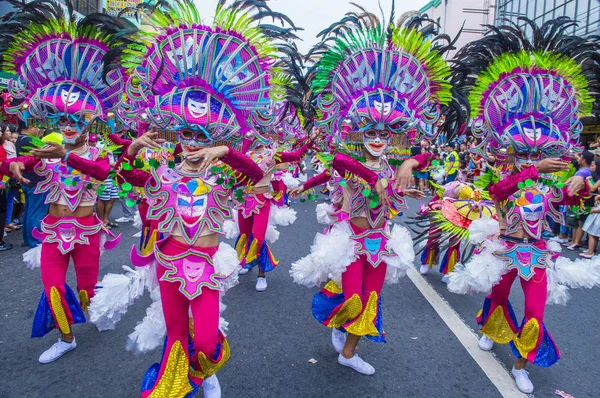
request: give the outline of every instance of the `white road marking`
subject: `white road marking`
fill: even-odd
[[[528,396],[519,391],[515,383],[513,378],[492,353],[481,350],[478,345],[478,338],[467,325],[463,322],[455,311],[450,306],[414,268],[409,268],[408,272],[408,276],[413,283],[457,338],[473,359],[483,371],[503,397],[509,398],[526,397]]]

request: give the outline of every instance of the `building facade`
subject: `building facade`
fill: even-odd
[[[448,34],[453,40],[460,31],[461,33],[455,45],[457,49],[472,41],[476,40],[482,37],[485,31],[484,25],[490,25],[494,23],[495,15],[494,11],[495,9],[494,4],[496,0],[431,0],[418,11],[422,14],[424,14],[439,25],[440,33]],[[448,55],[452,56],[453,52]]]
[[[572,33],[583,36],[594,34],[600,34],[600,2],[597,0],[496,0],[496,25],[506,23],[506,19],[518,23],[518,17],[525,17],[535,21],[538,26],[549,20],[557,18],[561,16],[566,16],[578,22],[578,26],[572,28]]]

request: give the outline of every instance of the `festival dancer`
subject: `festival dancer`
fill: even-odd
[[[150,367],[142,383],[142,397],[169,396],[176,397],[193,396],[202,384],[205,397],[220,397],[220,385],[215,375],[229,359],[229,345],[219,325],[219,295],[236,283],[239,266],[235,250],[218,239],[224,232],[224,224],[234,218],[227,201],[237,186],[254,185],[263,178],[263,172],[252,160],[239,152],[244,137],[252,132],[252,114],[265,111],[276,83],[271,77],[276,40],[293,38],[289,29],[261,23],[262,18],[281,20],[280,16],[261,3],[250,1],[236,1],[230,6],[218,4],[212,27],[204,25],[192,1],[179,1],[171,5],[163,3],[156,7],[140,6],[154,29],[132,37],[134,41],[120,57],[122,64],[128,65],[131,85],[128,90],[131,100],[140,102],[152,125],[152,129],[132,142],[122,160],[119,174],[132,185],[144,187],[149,209],[147,219],[158,221],[158,231],[164,237],[155,244],[153,253],[144,256],[132,250],[132,263],[139,267],[154,264],[166,330],[166,339],[161,362]],[[135,158],[144,148],[159,150],[164,140],[181,143],[183,161],[179,164],[161,165],[146,172],[135,167]],[[154,345],[144,340],[143,327],[153,339],[160,334],[160,327],[144,326],[143,321],[129,341],[141,351]]]
[[[296,217],[295,211],[286,207],[282,207],[278,197],[272,195],[269,191],[269,185],[278,165],[293,162],[300,162],[311,147],[313,142],[318,137],[316,132],[301,147],[291,152],[285,152],[279,151],[275,148],[263,145],[261,140],[256,140],[255,147],[248,152],[248,156],[263,170],[264,177],[256,184],[247,188],[243,196],[243,201],[239,205],[238,220],[240,235],[236,243],[236,249],[242,270],[239,274],[245,274],[258,265],[258,273],[255,290],[260,292],[265,291],[267,287],[266,272],[272,271],[278,264],[267,242],[267,230],[270,222],[276,225],[288,225],[295,221]]]
[[[545,302],[566,302],[568,286],[592,286],[598,283],[598,264],[582,261],[576,264],[558,256],[558,245],[542,240],[542,233],[549,229],[548,218],[562,224],[563,218],[557,207],[562,204],[579,204],[586,194],[587,189],[582,177],[575,176],[563,183],[555,173],[565,173],[569,168],[569,163],[562,161],[576,151],[582,126],[581,117],[590,115],[598,92],[600,67],[596,56],[600,45],[585,38],[567,34],[575,22],[567,18],[557,18],[539,27],[531,20],[522,25],[501,26],[458,52],[455,60],[457,64],[455,79],[457,88],[468,94],[474,136],[483,141],[476,149],[483,157],[488,150],[496,159],[495,170],[487,180],[490,196],[495,201],[500,219],[500,234],[488,237],[466,265],[457,264],[455,271],[449,275],[448,289],[454,292],[491,292],[485,300],[477,318],[481,328],[480,349],[491,350],[494,343],[510,344],[517,359],[511,371],[519,391],[533,393],[534,387],[525,368],[528,362],[544,367],[552,366],[560,357],[560,352],[544,322]],[[525,300],[524,317],[519,324],[508,299],[511,288],[516,278],[520,281]],[[524,28],[534,30],[531,37]]]
[[[55,130],[44,146],[30,150],[31,156],[20,156],[2,164],[2,173],[8,173],[24,182],[23,171],[34,171],[44,179],[36,185],[36,193],[48,194],[46,202],[50,204],[49,213],[43,220],[37,234],[43,242],[37,253],[26,253],[24,258],[34,261],[41,261],[41,276],[44,289],[33,323],[32,337],[42,337],[56,327],[61,332],[58,342],[40,356],[39,363],[52,362],[77,346],[71,325],[86,322],[84,312],[93,296],[98,274],[101,248],[111,249],[118,243],[119,238],[104,242],[107,231],[94,212],[97,189],[108,176],[110,169],[108,158],[98,150],[87,145],[88,132],[109,132],[113,117],[112,110],[118,105],[123,88],[123,71],[116,69],[102,78],[103,58],[111,46],[112,35],[130,25],[105,15],[92,14],[78,21],[72,14],[66,14],[59,3],[42,1],[28,4],[15,4],[16,10],[6,15],[0,28],[3,39],[0,48],[3,70],[19,76],[10,82],[9,89],[14,98],[24,100],[20,106],[12,109],[23,120],[29,124]],[[78,295],[66,284],[66,275],[70,259],[74,259]]]
[[[343,208],[350,220],[336,223],[327,234],[318,234],[309,254],[292,265],[291,275],[296,282],[310,286],[331,280],[313,299],[313,315],[322,324],[333,329],[332,341],[340,364],[370,376],[376,370],[356,354],[357,344],[362,336],[380,342],[384,340],[380,294],[384,281],[395,283],[412,266],[414,255],[410,233],[400,225],[390,226],[391,221],[404,206],[404,195],[422,197],[422,192],[407,190],[413,171],[426,168],[432,159],[429,154],[402,161],[388,159],[385,153],[399,153],[408,143],[407,132],[421,121],[434,124],[440,115],[440,104],[449,104],[452,99],[449,84],[450,69],[440,55],[443,48],[434,48],[416,28],[382,23],[372,14],[359,14],[356,19],[345,18],[324,31],[323,40],[314,51],[316,76],[311,80],[312,88],[319,97],[319,105],[323,113],[323,123],[331,134],[340,135],[345,118],[352,124],[345,140],[346,151],[355,156],[339,152],[333,157],[332,168],[344,178],[339,182],[343,189]],[[418,141],[422,132],[417,129],[413,140]]]

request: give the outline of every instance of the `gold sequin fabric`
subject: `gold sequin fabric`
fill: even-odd
[[[50,301],[52,309],[53,314],[56,321],[60,330],[64,334],[69,334],[71,331],[70,327],[62,302],[60,294],[54,285],[50,290]]]
[[[522,327],[521,331],[520,336],[514,338],[514,343],[519,352],[523,358],[527,358],[528,354],[537,347],[537,344],[540,337],[540,326],[536,318],[532,318]]]
[[[247,254],[246,257],[246,263],[248,264],[254,261],[258,258],[258,240],[254,239],[251,244]]]
[[[82,310],[86,313],[88,312],[88,308],[90,304],[90,300],[87,291],[83,290],[80,290],[78,294],[79,296],[79,300]]]
[[[507,344],[515,337],[515,333],[510,326],[504,314],[502,307],[498,306],[489,317],[481,329],[481,333],[485,335],[493,341],[499,344]]]
[[[355,320],[352,324],[344,327],[347,332],[359,336],[363,336],[367,335],[374,336],[379,336],[379,332],[375,326],[374,323],[377,316],[378,304],[378,294],[373,291],[370,295],[367,304],[359,318]]]
[[[247,236],[248,235],[245,234],[241,235],[236,245],[236,251],[238,255],[238,261],[242,262],[242,260],[246,255]]]
[[[339,294],[343,293],[343,292],[342,288],[337,285],[333,280],[330,280],[324,287],[324,289],[329,292],[335,294]]]
[[[217,373],[226,363],[230,357],[230,348],[227,340],[222,333],[219,333],[219,337],[221,341],[221,358],[216,362],[208,358],[204,353],[200,352],[198,354],[198,361],[200,365],[201,370],[195,370],[190,367],[190,374],[194,377],[204,379],[213,375]]]
[[[172,346],[167,359],[167,363],[163,373],[160,379],[148,398],[181,398],[188,394],[192,389],[188,379],[189,361],[179,339]]]
[[[362,310],[362,302],[360,297],[358,294],[354,294],[351,298],[345,301],[335,315],[333,316],[328,324],[328,327],[333,328],[338,328],[359,316]]]

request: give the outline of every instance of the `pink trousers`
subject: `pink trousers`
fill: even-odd
[[[179,340],[189,362],[191,356],[188,349],[188,337],[192,335],[194,354],[190,362],[197,371],[203,367],[198,361],[198,353],[203,353],[207,358],[212,359],[218,356],[219,330],[219,291],[206,288],[202,288],[202,294],[190,300],[178,290],[181,284],[160,280],[167,270],[164,266],[158,265],[157,272],[164,316],[166,325],[167,341],[159,373],[158,380],[163,376],[167,362],[167,357],[171,351],[172,346]],[[168,239],[159,249],[164,255],[173,256],[186,252],[190,247],[173,239]],[[217,247],[202,248],[202,252],[212,257],[218,249]],[[193,320],[193,333],[190,333],[190,309]]]
[[[239,249],[238,254],[246,259],[241,264],[246,267],[252,267],[257,264],[263,272],[268,272],[272,270],[276,267],[277,263],[265,242],[265,239],[268,226],[271,206],[270,199],[262,197],[265,201],[264,205],[260,208],[256,214],[252,214],[247,218],[243,217],[242,209],[238,213],[238,223],[240,231],[240,237],[245,237],[245,249]]]
[[[522,357],[539,366],[549,367],[560,358],[560,351],[547,331],[543,322],[547,296],[547,279],[546,270],[541,268],[534,268],[534,274],[530,280],[519,278],[524,295],[524,316],[520,326],[518,323],[508,299],[514,281],[518,276],[518,272],[515,268],[503,275],[499,283],[493,287],[490,295],[485,299],[484,306],[478,317],[478,322],[482,327],[482,333],[486,334],[489,338],[499,343],[506,343],[505,338],[509,339],[516,357]],[[515,338],[506,337],[512,333]]]
[[[70,259],[73,259],[79,296],[82,307],[86,309],[88,303],[82,301],[91,299],[94,295],[94,290],[98,280],[100,251],[100,233],[88,236],[89,245],[76,244],[73,250],[66,254],[62,254],[58,248],[58,244],[43,242],[41,250],[41,277],[44,288],[56,325],[64,325],[64,319],[61,319],[63,310],[69,325],[73,324],[73,318],[66,299],[65,293],[66,276]],[[86,226],[92,226],[97,224],[97,216],[93,216],[77,218],[78,222]],[[52,289],[58,292],[62,306],[62,311],[54,308]],[[57,222],[59,218],[48,215],[45,219],[46,223],[51,224]],[[67,333],[68,331],[61,327],[61,331]]]

